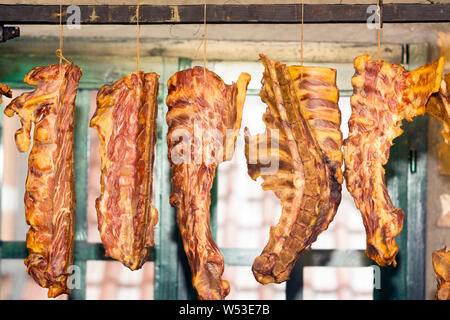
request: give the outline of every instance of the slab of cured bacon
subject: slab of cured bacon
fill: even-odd
[[[388,161],[390,148],[394,139],[402,134],[401,126],[403,118],[411,122],[413,117],[425,114],[425,106],[431,94],[439,90],[444,62],[443,58],[412,71],[405,70],[401,65],[371,60],[371,55],[361,55],[354,60],[355,73],[352,79],[352,83],[354,90],[351,100],[352,113],[349,122],[349,135],[344,144],[345,176],[348,190],[353,196],[356,206],[361,212],[366,231],[367,241],[366,253],[373,260],[381,266],[396,264],[395,258],[398,252],[398,247],[395,242],[395,238],[401,231],[405,213],[400,209],[394,207],[387,191],[385,183],[385,171],[383,167]]]
[[[210,229],[210,214],[209,210],[211,199],[210,194],[217,166],[223,161],[230,160],[234,152],[234,144],[240,128],[247,86],[251,76],[243,72],[236,83],[227,86],[215,73],[200,67],[175,73],[168,81],[168,94],[167,99],[168,111],[166,118],[169,129],[167,137],[172,174],[172,195],[169,202],[176,208],[177,221],[193,276],[192,283],[198,294],[200,299],[207,300],[225,299],[230,289],[227,281],[221,279],[224,269],[223,257],[213,240]]]
[[[101,195],[96,201],[99,233],[107,255],[122,262],[126,266],[132,270],[140,269],[148,257],[148,247],[154,245],[154,229],[158,219],[158,212],[152,204],[154,148],[156,141],[156,124],[159,77],[156,73],[144,73],[140,71],[128,75],[111,85],[104,85],[97,94],[97,108],[89,125],[97,130],[100,140],[101,170]]]
[[[450,92],[449,94],[450,86],[450,73],[446,73],[441,82],[439,92],[433,94],[430,98],[426,106],[426,112],[435,118],[443,123],[443,129],[441,133],[446,143],[450,145]]]
[[[265,133],[251,137],[247,129],[245,138],[248,173],[252,179],[263,178],[262,189],[271,190],[281,200],[282,213],[278,224],[270,229],[270,238],[261,255],[255,259],[252,270],[256,279],[261,283],[279,283],[287,280],[301,252],[310,247],[320,233],[325,230],[333,219],[341,200],[342,170],[342,134],[340,130],[341,114],[337,104],[339,94],[336,85],[336,70],[322,67],[288,66],[279,62],[270,61],[265,55],[260,55],[265,68],[260,95],[262,101],[268,105],[263,120],[267,128]]]
[[[24,82],[38,88],[34,91],[25,93],[13,100],[4,111],[6,115],[10,117],[17,113],[21,121],[23,127],[16,131],[15,139],[18,150],[25,153],[29,148],[31,143],[30,131],[34,122],[33,144],[28,161],[28,174],[26,182],[25,203],[26,221],[30,228],[27,234],[27,240],[28,256],[25,260],[27,271],[40,286],[49,288],[48,297],[55,297],[63,293],[71,293],[67,285],[67,280],[70,275],[69,269],[73,261],[73,248],[75,205],[73,140],[75,100],[82,69],[71,63],[61,65],[57,64],[35,68],[26,75]]]
[[[12,93],[10,88],[7,86],[3,84],[0,84],[0,103],[2,103],[2,95],[10,98],[12,97]]]
[[[443,249],[432,252],[432,259],[433,267],[435,272],[437,283],[437,291],[435,296],[437,300],[450,300],[450,250],[444,247]]]

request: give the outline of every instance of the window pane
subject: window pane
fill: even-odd
[[[303,289],[303,299],[308,300],[321,300],[325,299],[332,300],[373,300],[373,281],[374,277],[373,268],[369,267],[350,268],[338,267],[305,267],[303,275],[304,288]]]
[[[28,227],[25,221],[24,201],[25,185],[27,174],[29,151],[22,153],[17,150],[15,142],[15,132],[22,127],[18,116],[9,117],[5,116],[2,111],[1,117],[3,117],[2,124],[3,129],[1,146],[2,150],[1,168],[2,172],[1,217],[1,239],[5,241],[18,240],[24,241]],[[12,100],[3,96],[3,103],[2,110]],[[26,91],[23,90],[13,90],[13,98]]]
[[[248,128],[252,134],[261,133],[266,129],[261,119],[266,107],[257,96],[248,95],[244,109],[240,135],[236,142],[235,152],[232,160],[220,164],[218,171],[218,231],[217,229],[219,247],[252,248],[262,248],[268,240],[270,225],[276,224],[281,212],[281,207],[279,201],[272,192],[264,192],[260,186],[260,182],[253,181],[247,174],[247,167],[244,149],[244,127]]]
[[[250,74],[251,80],[247,87],[249,90],[260,89],[261,85],[261,78],[264,68],[262,64],[258,61],[251,62],[227,61],[207,61],[206,68],[214,72],[220,76],[223,81],[227,84],[231,84],[232,82],[236,82],[240,74],[243,72]],[[203,67],[203,60],[192,60],[192,66],[199,66]]]
[[[40,287],[26,272],[26,267],[24,264],[23,259],[1,259],[0,278],[1,285],[0,300],[66,300],[68,295],[61,295],[54,299],[50,299],[47,297],[48,289]]]
[[[95,300],[149,300],[153,299],[154,262],[146,262],[141,269],[133,271],[125,267],[118,261],[87,261],[86,292],[86,299]]]
[[[226,266],[222,279],[227,280],[230,284],[231,290],[227,299],[232,300],[281,300],[285,299],[285,295],[286,283],[261,285],[254,278],[250,266]]]

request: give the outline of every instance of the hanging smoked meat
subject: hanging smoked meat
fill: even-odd
[[[8,86],[1,84],[0,85],[0,103],[2,103],[2,95],[6,96],[6,97],[10,98],[12,97],[12,93],[10,88]]]
[[[55,64],[47,66],[34,68],[26,76],[23,82],[38,88],[34,91],[25,93],[13,100],[4,111],[7,116],[12,117],[16,112],[19,117],[23,127],[16,131],[15,139],[18,150],[22,152],[28,151],[31,143],[30,131],[34,122],[33,143],[28,162],[28,174],[26,182],[25,203],[26,221],[30,228],[27,234],[27,240],[28,256],[25,260],[27,271],[40,286],[49,288],[48,297],[55,297],[63,293],[71,293],[66,283],[71,273],[68,268],[72,265],[75,209],[74,168],[74,157],[73,152],[75,100],[82,69],[73,64]]]
[[[443,125],[443,129],[441,133],[444,138],[446,143],[450,145],[450,95],[449,91],[450,85],[450,73],[446,73],[442,80],[439,92],[433,94],[430,98],[426,106],[426,112],[431,115],[438,120],[442,121]]]
[[[224,269],[223,258],[211,235],[209,210],[211,199],[210,192],[213,182],[216,168],[220,163],[231,159],[234,152],[234,144],[240,128],[247,86],[251,77],[243,72],[236,83],[227,85],[214,73],[199,67],[175,73],[168,81],[168,94],[166,102],[168,106],[166,120],[169,127],[167,138],[172,174],[172,194],[170,200],[172,206],[176,208],[177,221],[183,241],[183,245],[193,274],[192,282],[201,300],[225,299],[230,289],[227,281],[221,279]]]
[[[357,208],[361,211],[366,232],[367,240],[366,254],[381,266],[396,265],[395,257],[398,251],[395,239],[401,230],[405,213],[400,209],[394,207],[387,191],[385,183],[385,171],[383,167],[388,161],[390,148],[394,139],[402,134],[401,126],[403,118],[411,122],[413,117],[424,114],[427,101],[432,93],[439,90],[444,61],[440,59],[430,64],[409,72],[400,65],[371,60],[371,55],[361,55],[354,60],[355,74],[352,79],[352,83],[354,90],[351,100],[352,113],[349,122],[349,135],[344,144],[345,176],[348,190],[352,194]]]
[[[265,68],[260,95],[262,101],[268,105],[263,120],[267,128],[265,133],[251,137],[246,127],[245,146],[249,174],[252,179],[263,178],[262,190],[272,190],[281,201],[282,213],[278,224],[270,229],[270,238],[261,255],[255,259],[252,270],[256,279],[261,283],[279,283],[287,280],[299,256],[304,250],[308,250],[319,234],[326,229],[334,217],[341,200],[341,185],[343,180],[341,168],[342,162],[342,134],[340,130],[341,115],[337,104],[339,94],[336,85],[336,70],[322,67],[287,66],[279,62],[270,61],[265,55],[260,55]]]
[[[432,261],[437,281],[437,292],[435,296],[437,300],[450,300],[450,251],[444,247],[443,249],[436,251],[432,252]]]
[[[104,85],[97,94],[97,108],[89,125],[97,130],[100,140],[101,170],[101,196],[96,199],[96,206],[100,236],[107,255],[122,262],[126,266],[132,270],[140,269],[148,257],[147,247],[154,246],[154,229],[158,219],[158,212],[152,204],[154,148],[156,141],[156,124],[159,77],[156,73],[144,73],[140,71],[128,75],[111,85]]]

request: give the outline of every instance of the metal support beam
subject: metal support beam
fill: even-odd
[[[263,23],[296,24],[301,20],[301,4],[269,4],[233,5],[207,5],[207,23],[224,24],[259,24]],[[310,24],[329,23],[366,23],[370,17],[374,17],[376,8],[368,4],[304,4],[304,23]],[[73,20],[79,9],[80,24],[136,24],[136,6],[122,5],[81,5],[79,6],[63,6],[62,20],[65,24],[68,19]],[[392,4],[383,4],[383,23],[425,23],[450,22],[450,4]],[[139,20],[140,24],[203,24],[203,5],[141,5]],[[59,24],[59,5],[0,5],[0,23],[21,24]]]

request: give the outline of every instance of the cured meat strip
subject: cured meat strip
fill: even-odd
[[[302,251],[309,248],[320,233],[326,229],[334,217],[341,199],[342,169],[342,135],[340,131],[341,114],[337,104],[338,100],[338,90],[335,84],[337,72],[333,69],[318,67],[290,66],[269,60],[266,56],[260,55],[265,68],[260,95],[262,101],[268,105],[263,120],[267,128],[265,133],[251,137],[247,128],[245,138],[248,173],[252,179],[263,178],[262,189],[271,190],[281,200],[282,213],[278,224],[270,229],[270,238],[261,255],[255,259],[252,270],[256,279],[261,283],[279,283],[288,279],[291,271]]]
[[[349,136],[344,142],[345,176],[348,190],[352,194],[357,208],[361,211],[364,225],[366,230],[367,242],[366,252],[368,256],[381,266],[396,264],[395,257],[398,251],[394,238],[400,233],[404,218],[404,212],[400,209],[394,207],[387,191],[385,183],[385,172],[383,167],[388,161],[390,148],[394,139],[402,134],[401,124],[404,118],[411,122],[413,117],[425,114],[425,105],[431,94],[439,89],[444,62],[442,58],[430,64],[409,72],[400,65],[371,60],[371,55],[361,55],[354,60],[355,74],[352,79],[352,83],[354,90],[351,100],[352,113],[348,123],[349,127]]]
[[[73,64],[56,64],[47,66],[34,68],[26,75],[24,82],[38,88],[34,91],[25,93],[13,100],[3,112],[11,118],[16,112],[19,117],[23,127],[16,131],[15,139],[18,150],[25,153],[30,147],[30,131],[34,122],[33,144],[28,161],[28,174],[26,182],[25,203],[26,221],[30,228],[27,234],[27,240],[28,256],[25,260],[27,271],[40,286],[49,288],[48,297],[55,297],[63,293],[71,293],[66,283],[67,279],[70,274],[68,270],[73,261],[73,246],[75,207],[73,137],[75,101],[79,80],[81,76],[81,69]]]
[[[443,129],[441,133],[444,138],[446,143],[450,145],[450,95],[449,91],[450,85],[450,73],[446,73],[442,80],[441,85],[439,92],[433,94],[430,98],[426,106],[426,112],[438,120],[442,121],[443,125]]]
[[[432,260],[433,266],[435,273],[437,282],[437,286],[436,299],[439,300],[450,300],[450,251],[444,247],[443,249],[436,251],[432,252]]]
[[[171,205],[176,208],[178,225],[180,229],[184,247],[193,275],[192,282],[201,300],[225,299],[229,292],[229,283],[221,279],[224,269],[224,260],[211,235],[209,209],[211,200],[210,193],[217,165],[232,158],[234,151],[234,144],[240,128],[247,86],[251,76],[242,72],[236,84],[227,85],[214,73],[200,67],[175,73],[168,81],[168,94],[167,99],[168,111],[166,118],[169,129],[167,137],[172,174],[172,194],[170,199]]]
[[[97,130],[100,140],[101,170],[101,196],[96,199],[99,232],[107,255],[122,262],[126,266],[132,270],[140,269],[148,257],[147,247],[154,246],[154,229],[158,219],[158,212],[152,204],[154,148],[156,141],[156,124],[159,77],[156,73],[144,73],[140,71],[128,75],[111,85],[104,85],[97,94],[97,108],[89,125]]]
[[[10,88],[8,86],[1,84],[0,85],[0,103],[2,103],[2,95],[6,96],[6,97],[10,98],[12,97],[12,93]]]

